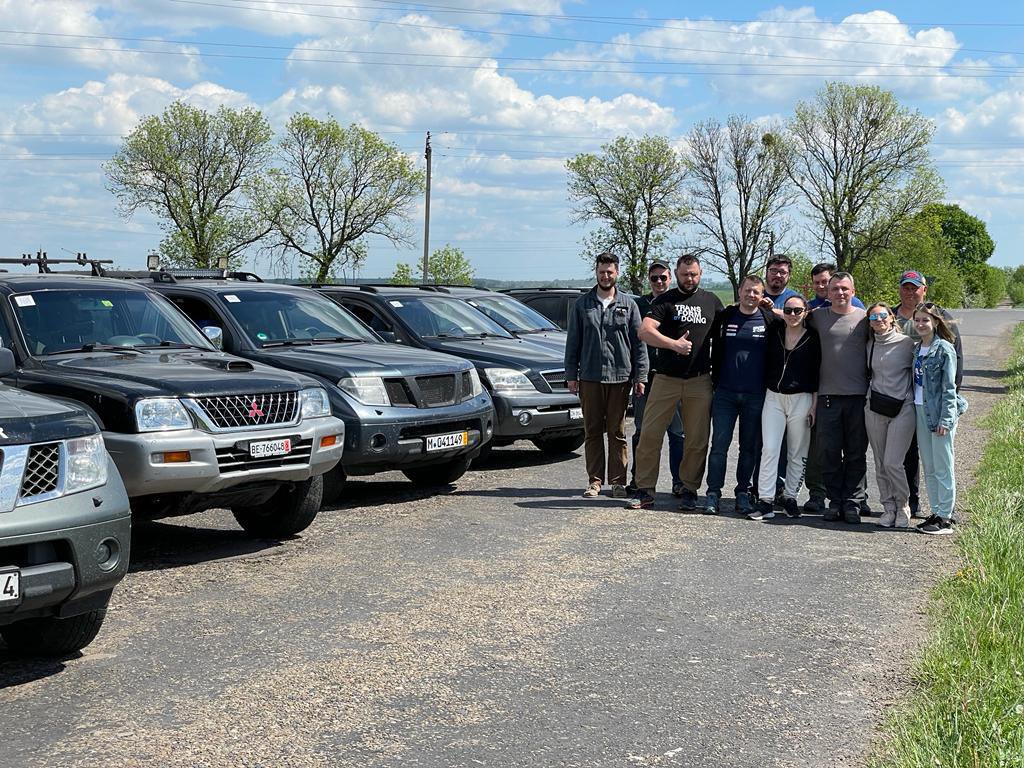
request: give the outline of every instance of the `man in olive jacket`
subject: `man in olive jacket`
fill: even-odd
[[[647,352],[638,335],[641,320],[638,308],[631,297],[616,288],[620,260],[612,253],[601,253],[596,260],[597,286],[575,302],[569,317],[565,355],[565,374],[570,391],[578,394],[583,409],[585,433],[585,457],[589,481],[583,496],[598,497],[606,480],[612,485],[611,496],[625,499],[627,452],[625,433],[625,415],[631,388],[637,394],[643,394],[648,372]],[[608,441],[606,474],[605,435]]]

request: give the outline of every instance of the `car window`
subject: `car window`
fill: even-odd
[[[507,331],[484,314],[461,300],[452,298],[422,298],[414,296],[402,296],[387,300],[395,313],[405,321],[419,337],[448,337],[461,338],[487,336],[496,336],[504,338],[513,338]]]
[[[313,291],[298,293],[287,291],[255,290],[235,290],[217,295],[222,307],[234,317],[248,337],[258,346],[269,343],[296,340],[320,340],[324,341],[347,340],[371,342],[379,341],[351,313],[331,300]]]
[[[372,308],[357,302],[343,300],[342,303],[344,307],[374,331],[378,333],[394,333],[393,325],[385,318],[382,317],[376,310]]]
[[[548,294],[528,297],[522,299],[525,303],[552,321],[561,328],[565,328],[567,324],[568,310],[564,294]]]
[[[162,296],[146,291],[120,289],[115,287],[66,289],[43,289],[10,296],[11,305],[29,351],[33,354],[50,354],[101,345],[146,347],[179,344],[213,349],[208,340]]]
[[[517,300],[507,296],[482,296],[466,299],[468,303],[484,313],[507,330],[516,333],[527,333],[558,329],[552,321],[539,312]]]

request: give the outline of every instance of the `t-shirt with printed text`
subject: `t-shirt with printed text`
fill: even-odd
[[[646,316],[659,323],[658,329],[661,334],[673,339],[679,339],[688,331],[688,339],[693,346],[689,355],[681,355],[672,350],[658,348],[654,366],[656,373],[679,378],[689,378],[710,372],[711,366],[710,346],[707,342],[711,327],[717,313],[722,311],[723,305],[720,299],[711,292],[698,288],[692,294],[685,294],[675,287],[661,295],[653,302]]]

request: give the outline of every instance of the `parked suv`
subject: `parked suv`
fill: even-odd
[[[331,415],[328,393],[316,380],[224,354],[213,347],[203,333],[165,298],[143,286],[123,280],[67,274],[14,275],[0,273],[0,301],[4,344],[12,347],[20,367],[3,380],[19,388],[80,403],[101,427],[106,446],[122,477],[136,514],[158,517],[191,513],[214,507],[229,507],[243,528],[256,536],[285,537],[301,531],[313,521],[322,499],[322,474],[336,466],[341,456],[345,425]]]
[[[501,292],[516,299],[552,321],[562,330],[566,330],[568,326],[568,317],[577,299],[592,289],[588,288],[529,288],[507,289]]]
[[[583,420],[578,398],[567,390],[562,353],[513,336],[484,314],[460,300],[429,287],[350,285],[324,285],[317,289],[348,309],[386,339],[409,347],[433,350],[462,357],[473,363],[492,398],[496,415],[493,441],[495,445],[505,445],[520,439],[528,439],[546,453],[563,454],[574,450],[583,444]]]
[[[0,633],[11,650],[42,655],[64,655],[87,646],[99,631],[112,590],[126,573],[130,548],[130,509],[124,486],[107,453],[97,426],[84,409],[0,385]],[[16,368],[12,352],[0,348],[0,376],[10,376]]]
[[[388,344],[344,308],[309,288],[263,282],[244,273],[216,276],[198,273],[155,273],[149,282],[209,334],[222,337],[223,349],[244,358],[311,375],[329,391],[333,414],[345,421],[345,446],[341,463],[325,478],[328,499],[339,495],[346,477],[399,469],[414,483],[425,485],[449,484],[460,478],[493,432],[493,408],[474,367],[464,360],[434,352]]]

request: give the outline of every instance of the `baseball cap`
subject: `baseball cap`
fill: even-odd
[[[654,268],[658,267],[666,269],[671,269],[668,263],[660,259],[655,259],[650,262],[648,270],[649,271]]]
[[[899,282],[900,286],[906,283],[911,283],[918,286],[927,286],[927,280],[923,274],[915,270],[909,270],[902,273]]]

